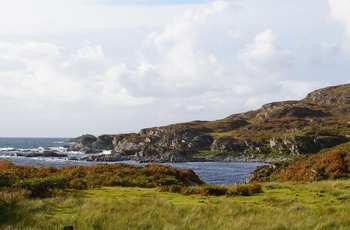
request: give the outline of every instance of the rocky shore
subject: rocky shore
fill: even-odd
[[[158,156],[150,156],[142,157],[135,155],[123,155],[116,153],[110,153],[112,154],[98,155],[90,155],[82,158],[79,160],[92,161],[106,162],[129,161],[135,161],[141,163],[155,163],[178,162],[257,162],[270,163],[276,161],[276,158],[260,158],[256,156],[248,157],[243,155],[241,156],[218,156],[196,157],[192,157],[188,156],[186,157],[180,156],[176,156],[172,155],[171,157],[167,157],[156,155]]]
[[[87,156],[84,160],[103,161],[110,161],[133,160],[139,162],[179,162],[202,161],[229,162],[269,162],[274,161],[269,156],[276,156],[278,157],[318,153],[322,149],[333,147],[350,141],[350,84],[346,84],[317,90],[308,94],[304,99],[297,101],[274,102],[263,105],[260,109],[232,115],[220,120],[212,121],[194,121],[142,129],[137,133],[131,133],[95,136],[89,134],[72,139],[77,144],[69,147],[67,151],[77,151],[87,153],[99,153],[109,150],[110,154],[95,156]]]

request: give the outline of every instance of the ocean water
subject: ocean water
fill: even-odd
[[[69,142],[69,138],[0,138],[0,160],[7,160],[19,165],[44,166],[48,166],[61,167],[69,165],[90,165],[101,164],[105,162],[80,161],[79,159],[88,155],[80,152],[71,152],[67,151],[67,146],[74,144]],[[191,169],[205,182],[211,184],[229,184],[240,183],[246,180],[250,173],[258,166],[262,165],[264,163],[242,163],[238,162],[228,163],[206,162],[186,162],[182,163],[165,163],[177,168],[182,168]],[[34,152],[42,152],[45,150],[54,150],[61,154],[67,155],[67,157],[32,157],[18,156],[21,155],[25,155]],[[126,163],[140,165],[146,165],[137,162],[127,161]],[[117,162],[106,162],[105,163],[113,164]],[[97,153],[100,154],[107,154],[105,153]]]

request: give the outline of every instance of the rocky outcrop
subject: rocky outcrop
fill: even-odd
[[[328,106],[345,105],[343,104],[349,105],[350,103],[350,84],[345,84],[347,85],[343,85],[333,86],[317,90],[314,91],[308,94],[306,98],[303,100],[305,101],[321,105],[330,105]]]
[[[313,106],[309,104],[303,102],[295,101],[289,101],[285,102],[275,102],[263,105],[260,111],[257,116],[264,119],[277,118],[291,117],[298,118],[302,118],[313,117],[317,118],[329,116],[330,114],[324,111],[316,109],[316,110],[312,108]]]
[[[244,152],[244,151],[247,147],[244,142],[241,142],[233,138],[229,137],[225,137],[221,138],[218,138],[213,141],[211,145],[211,149],[212,151],[231,152]]]
[[[90,135],[84,135],[73,140],[77,143],[68,150],[89,153],[98,153],[108,149],[112,154],[99,156],[90,156],[86,160],[102,161],[133,160],[141,162],[174,162],[203,160],[208,161],[254,161],[270,159],[268,155],[298,155],[315,153],[323,149],[335,146],[350,140],[350,84],[319,89],[309,94],[305,99],[298,101],[274,102],[263,105],[260,109],[239,114],[234,114],[224,119],[213,121],[195,121],[170,125],[161,127],[145,128],[136,133],[96,136]]]
[[[338,145],[347,141],[347,139],[343,137],[332,136],[330,137],[306,136],[294,136],[289,138],[283,137],[273,137],[270,141],[270,146],[271,150],[282,153],[290,153],[294,155],[298,155],[306,153],[316,153],[325,148],[329,148]]]
[[[93,148],[92,146],[95,141],[96,143],[97,138],[93,135],[89,134],[87,134],[80,137],[75,138],[70,140],[71,142],[75,142],[76,140],[76,144],[73,146],[71,146],[67,149],[70,151],[78,151],[86,153],[90,153],[93,152]]]
[[[183,130],[178,132],[172,128],[168,130],[158,131],[144,130],[139,133],[121,134],[107,137],[105,136],[94,137],[89,136],[83,139],[75,145],[68,149],[72,151],[81,151],[87,153],[95,153],[102,152],[102,150],[112,150],[112,154],[109,156],[96,156],[84,159],[88,160],[103,161],[107,159],[114,160],[134,160],[140,162],[176,162],[193,161],[193,159],[189,153],[210,147],[213,141],[213,137],[206,135],[202,135],[191,130]]]
[[[98,137],[94,137],[96,136],[89,134],[87,134],[70,140],[68,141],[77,143],[73,146],[68,146],[68,151],[78,151],[86,153],[96,153],[101,152],[104,150],[113,150],[113,145],[112,141],[113,139],[113,135],[102,135]]]
[[[86,134],[75,138],[73,138],[67,141],[70,142],[76,142],[74,143],[84,142],[88,140],[92,140],[97,138],[94,135],[90,134]]]
[[[27,154],[21,154],[17,153],[17,156],[34,157],[55,157],[59,158],[63,157],[67,157],[67,155],[65,154],[61,154],[51,150],[46,150],[42,152],[34,152]]]

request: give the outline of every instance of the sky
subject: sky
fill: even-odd
[[[195,120],[215,120],[224,118],[232,114],[254,110],[269,102],[302,99],[311,91],[328,86],[350,83],[350,0],[295,0],[291,1],[269,0],[221,0],[217,1],[199,0],[164,1],[154,0],[30,0],[0,0],[0,137],[74,137],[89,133],[95,135],[137,132],[143,128],[159,126]]]

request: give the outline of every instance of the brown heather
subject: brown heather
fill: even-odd
[[[251,181],[277,181],[281,182],[286,181],[314,181],[325,180],[346,179],[350,179],[350,142],[328,149],[326,149],[317,154],[301,156],[293,159],[280,162],[276,162],[270,165],[257,168],[252,174]]]

